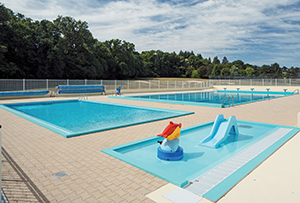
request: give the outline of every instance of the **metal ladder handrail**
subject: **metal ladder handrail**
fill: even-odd
[[[220,105],[222,103],[223,106],[224,104],[227,100],[228,98],[229,102],[229,107],[232,106],[234,106],[234,96],[227,96],[223,98],[219,103]]]
[[[225,96],[219,103],[219,104],[222,103],[223,104],[228,98],[228,96]]]
[[[88,100],[88,96],[86,94],[82,94],[78,99],[79,100]]]
[[[294,93],[298,92],[296,93],[299,94],[299,89],[296,89],[292,92]]]

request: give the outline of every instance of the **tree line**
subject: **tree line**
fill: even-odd
[[[201,54],[194,54],[193,51],[180,51],[178,54],[174,52],[170,53],[157,50],[144,51],[140,53],[136,51],[133,43],[118,39],[113,39],[101,42],[94,38],[91,32],[89,31],[87,22],[68,17],[59,16],[53,21],[44,20],[38,21],[34,21],[19,13],[16,14],[11,10],[0,4],[0,78],[46,78],[93,79],[129,79],[141,77],[183,77],[204,78],[220,76],[229,77],[245,77],[292,78],[299,77],[300,69],[292,67],[291,68],[281,67],[276,63],[269,65],[258,66],[247,64],[240,60],[229,62],[225,56],[221,62],[217,56],[213,58],[203,58]]]

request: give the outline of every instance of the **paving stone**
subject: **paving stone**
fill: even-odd
[[[217,114],[223,114],[226,118],[234,114],[237,119],[293,126],[297,123],[297,114],[300,110],[300,95],[287,97],[237,106],[223,109],[197,106],[179,105],[160,103],[110,99],[105,96],[93,96],[92,100],[162,108],[196,112],[194,114],[150,123],[85,135],[67,139],[53,132],[4,110],[0,108],[0,119],[2,135],[2,146],[46,198],[51,202],[149,202],[153,202],[144,196],[168,183],[167,182],[119,160],[101,152],[102,149],[154,136],[162,132],[170,120],[183,123],[183,128],[214,120]],[[2,187],[11,202],[17,202],[19,197],[34,202],[36,198],[10,166],[6,159],[2,155],[2,179],[9,179],[14,181],[2,181]],[[29,102],[34,100],[26,99],[20,100],[0,100],[0,104],[18,102]],[[63,171],[69,175],[58,179],[54,178],[52,174]],[[41,98],[33,101],[57,100],[66,98]],[[290,174],[299,172],[291,169]],[[66,99],[78,99],[70,97]]]

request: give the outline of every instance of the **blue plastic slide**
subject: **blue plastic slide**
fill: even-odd
[[[228,121],[225,120],[223,115],[221,114],[217,116],[214,123],[210,134],[205,139],[201,141],[201,145],[207,146],[209,147],[218,148],[222,142],[223,143],[229,136],[233,135],[237,136],[239,134],[237,126],[236,118],[235,116],[231,116],[228,120]]]

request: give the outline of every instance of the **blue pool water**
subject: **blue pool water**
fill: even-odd
[[[217,149],[204,146],[199,143],[210,133],[213,123],[211,122],[183,129],[181,133],[180,144],[184,151],[184,158],[179,161],[165,161],[157,158],[157,148],[159,147],[158,140],[164,139],[160,137],[153,137],[102,150],[102,152],[106,153],[141,169],[180,187],[184,186],[198,177],[256,143],[279,129],[291,129],[291,131],[281,139],[267,149],[269,154],[264,154],[264,159],[277,149],[281,145],[295,134],[299,129],[291,127],[243,121],[237,120],[239,134],[237,137],[228,139]],[[244,167],[241,172],[238,173],[237,177],[231,176],[228,178],[233,178],[229,185],[233,186],[238,181],[242,178],[241,174],[248,173],[262,161],[259,159],[258,161],[254,161],[255,165]],[[222,190],[227,187],[229,186],[222,186]]]
[[[17,114],[64,136],[65,137],[71,137],[79,135],[118,128],[148,122],[174,117],[190,114],[194,112],[181,111],[135,106],[101,102],[97,102],[77,100],[70,100],[66,101],[61,101],[39,102],[26,103],[8,104],[2,105],[3,108]]]
[[[209,91],[186,93],[160,94],[150,95],[143,95],[120,97],[113,97],[116,98],[147,101],[174,103],[192,105],[206,106],[217,107],[221,108],[222,107],[226,107],[234,105],[238,105],[248,103],[264,100],[268,100],[271,99],[291,95],[294,93],[288,92],[280,92],[246,91],[227,91],[229,90],[224,91],[218,90],[220,91]],[[230,97],[230,99],[227,98]]]

